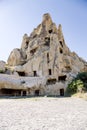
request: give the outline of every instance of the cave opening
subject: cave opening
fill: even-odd
[[[59,76],[58,79],[58,81],[66,81],[66,77],[68,76],[64,75],[63,76]]]
[[[43,45],[50,46],[50,37],[45,37],[45,44]]]
[[[33,56],[35,53],[37,49],[37,48],[30,50],[30,54]]]
[[[40,90],[35,90],[35,96],[39,96],[40,92]]]
[[[12,89],[8,88],[2,88],[0,91],[0,95],[3,96],[21,96],[21,90]]]
[[[50,60],[49,59],[49,53],[47,53],[47,62],[48,64]]]
[[[37,71],[33,71],[34,78],[36,75],[37,77]]]
[[[17,72],[19,76],[26,76],[25,72]]]
[[[62,55],[63,51],[60,47],[60,52]]]
[[[53,79],[48,79],[46,83],[48,85],[56,84],[57,80],[55,78]]]
[[[51,28],[49,31],[50,35],[53,31]]]
[[[50,68],[48,71],[50,76],[51,74],[52,76],[52,72]]]
[[[63,44],[62,41],[59,41],[60,44],[63,48]]]
[[[60,96],[64,96],[64,89],[62,89],[64,88],[60,89]]]

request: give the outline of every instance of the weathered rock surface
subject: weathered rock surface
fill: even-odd
[[[20,96],[23,91],[25,90],[27,92],[26,95],[34,95],[34,91],[38,89],[40,89],[40,95],[43,95],[45,91],[44,85],[46,84],[46,80],[45,77],[21,77],[13,75],[12,77],[12,75],[0,74],[0,90],[1,88],[0,94],[5,95],[5,93],[2,94],[3,90],[5,91],[6,89],[8,93],[8,90],[12,90],[10,89],[15,90],[13,91],[12,91],[11,95],[14,96]],[[15,91],[16,90],[21,90],[19,91]],[[9,95],[9,93],[6,94]],[[19,92],[21,93],[18,93]]]
[[[3,72],[1,73],[5,72],[5,67],[6,63],[4,61],[0,61],[0,72]]]
[[[67,84],[72,78],[76,76],[77,73],[83,71],[87,71],[87,63],[74,52],[71,52],[67,46],[65,42],[64,37],[62,31],[62,27],[60,23],[57,29],[57,27],[55,23],[54,24],[49,14],[44,14],[43,16],[42,23],[37,26],[29,36],[26,34],[24,34],[22,42],[21,47],[20,49],[14,49],[11,53],[8,59],[8,65],[7,69],[11,70],[11,72],[10,74],[14,75],[25,76],[34,78],[39,77],[45,77],[47,81],[44,87],[45,90],[44,94],[53,95],[59,95],[59,91],[64,91],[66,88]],[[37,94],[39,92],[38,90]]]

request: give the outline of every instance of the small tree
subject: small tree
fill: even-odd
[[[69,83],[67,88],[66,93],[70,94],[70,95],[75,93],[79,91],[80,92],[84,91],[82,90],[86,91],[87,89],[87,72],[81,72],[83,73],[79,73],[76,77],[77,78],[75,78],[70,82],[72,83]]]

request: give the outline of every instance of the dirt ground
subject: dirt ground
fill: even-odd
[[[40,98],[35,98],[17,99],[0,99],[0,130],[87,130],[87,101],[86,101],[82,99],[73,97],[74,98],[56,98],[38,97]]]

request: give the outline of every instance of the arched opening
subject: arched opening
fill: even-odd
[[[36,75],[37,77],[37,72],[35,71],[33,71],[34,78]]]

